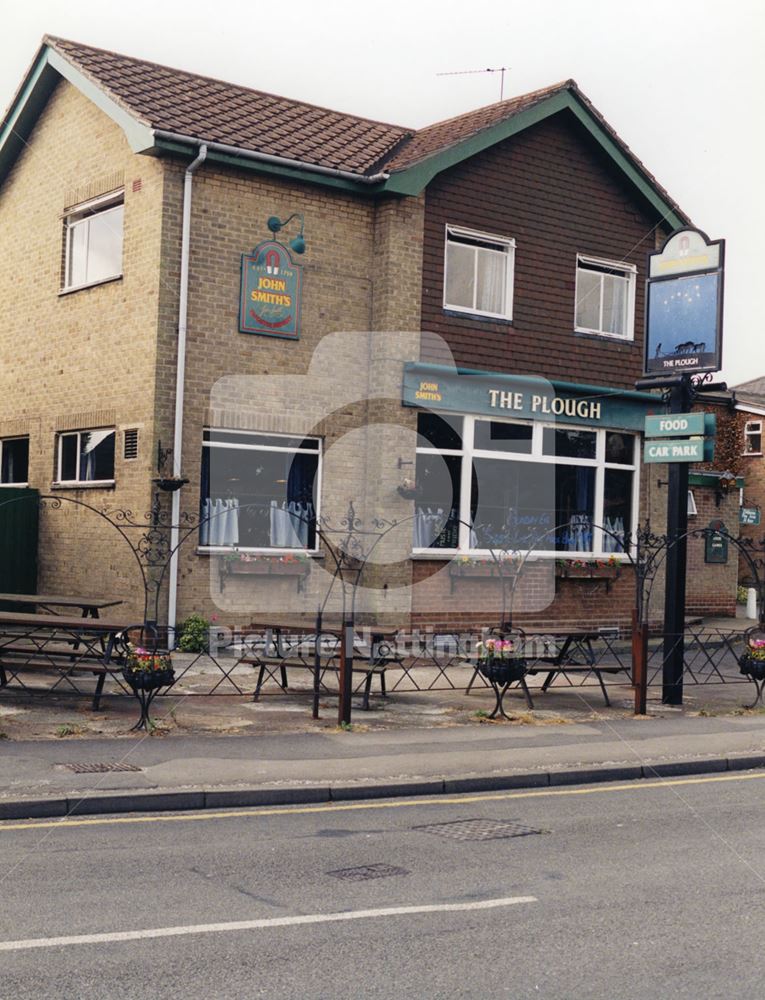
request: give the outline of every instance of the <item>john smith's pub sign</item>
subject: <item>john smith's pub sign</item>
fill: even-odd
[[[257,245],[251,253],[242,255],[242,262],[239,319],[239,329],[241,333],[274,336],[298,340],[300,331],[301,287],[302,268],[294,263],[288,250],[277,242],[269,240]]]

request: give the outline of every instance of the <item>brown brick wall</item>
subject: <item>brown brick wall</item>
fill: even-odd
[[[731,541],[728,548],[728,561],[724,564],[710,564],[705,562],[705,539],[689,537],[687,551],[686,611],[690,615],[736,616],[736,589],[738,574],[738,547]],[[706,528],[715,520],[721,520],[730,534],[738,537],[738,491],[734,490],[717,505],[714,488],[692,486],[698,513],[688,519],[689,531]]]
[[[562,113],[442,173],[427,187],[422,306],[423,330],[439,333],[450,346],[459,365],[478,369],[540,375],[551,378],[632,388],[642,369],[644,283],[646,252],[655,248],[655,219],[615,175],[586,132],[568,113]],[[443,268],[445,227],[447,223],[516,239],[513,323],[446,315],[443,309]],[[576,253],[633,263],[638,266],[634,343],[574,333]],[[429,360],[441,360],[425,339]]]

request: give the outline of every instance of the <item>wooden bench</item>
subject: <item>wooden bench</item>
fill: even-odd
[[[82,693],[71,678],[76,675],[89,674],[97,679],[92,704],[93,711],[98,710],[106,677],[120,672],[125,661],[126,645],[122,634],[125,626],[91,618],[67,618],[63,616],[0,612],[0,689],[8,687],[16,680],[22,689],[29,691],[40,691],[25,684],[19,675],[25,673],[58,675],[56,681],[44,691],[51,692],[67,682],[77,693]]]

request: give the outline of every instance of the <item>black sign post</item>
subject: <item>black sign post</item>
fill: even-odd
[[[668,465],[667,533],[669,544],[666,561],[664,615],[663,670],[662,703],[670,705],[681,705],[683,700],[684,639],[686,592],[687,546],[687,506],[689,467],[688,462],[673,462]],[[669,413],[684,413],[689,411],[693,394],[689,376],[682,376],[680,383],[670,389]]]
[[[644,377],[638,384],[638,388],[661,387],[669,389],[668,408],[670,414],[687,413],[701,388],[692,385],[691,376],[721,368],[724,240],[710,241],[704,233],[689,227],[673,232],[660,250],[648,254],[648,269],[644,366]],[[668,469],[667,535],[669,544],[666,558],[665,583],[662,700],[664,704],[681,705],[683,700],[683,680],[687,553],[687,506],[689,466],[687,462],[669,462]]]

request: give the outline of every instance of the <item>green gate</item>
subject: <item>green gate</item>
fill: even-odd
[[[0,593],[12,593],[33,594],[37,592],[39,491],[32,489],[18,489],[5,487],[0,490]]]

